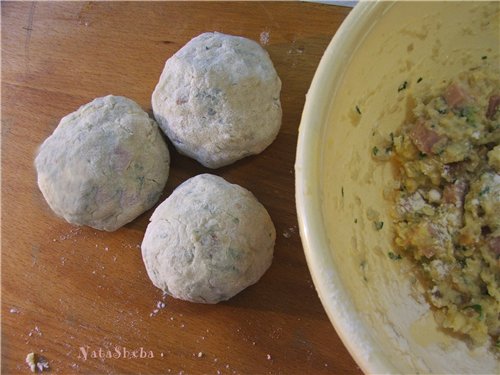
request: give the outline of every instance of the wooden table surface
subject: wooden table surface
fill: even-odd
[[[323,52],[350,8],[307,3],[167,3],[55,2],[51,3],[3,2],[1,6],[2,22],[2,228],[2,373],[29,373],[24,357],[31,351],[48,358],[52,373],[161,374],[336,374],[361,373],[332,327],[319,301],[306,264],[298,232],[294,198],[294,161],[299,122],[307,90]],[[170,175],[162,200],[185,179],[204,172],[215,173],[252,191],[268,210],[276,226],[277,236],[273,264],[260,281],[226,302],[215,305],[194,304],[166,297],[148,279],[140,254],[140,246],[152,209],[114,233],[101,232],[85,227],[74,227],[52,214],[37,187],[33,160],[38,145],[54,130],[60,118],[96,97],[112,94],[127,96],[151,113],[150,98],[166,60],[190,39],[205,31],[215,31],[244,36],[258,41],[269,52],[282,81],[283,124],[276,141],[263,153],[218,170],[208,170],[189,158],[178,155],[169,144],[172,157]],[[134,349],[140,358],[130,358]],[[149,357],[140,359],[141,349]]]

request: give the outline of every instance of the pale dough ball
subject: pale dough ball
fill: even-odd
[[[271,264],[276,234],[274,226],[266,210],[249,191],[237,185],[229,183],[220,177],[209,174],[201,174],[190,179],[179,186],[154,212],[142,243],[142,255],[148,274],[154,285],[176,298],[194,302],[215,303],[228,299],[259,280]]]
[[[138,104],[127,98],[116,96],[107,96],[96,99],[63,118],[52,134],[41,145],[35,160],[39,187],[51,209],[72,224],[89,226],[99,230],[114,231],[134,219],[157,202],[167,181],[170,157],[166,144],[157,125]]]
[[[158,83],[152,96],[152,104],[154,115],[160,126],[179,152],[197,160],[206,167],[215,168],[227,165],[247,156],[260,153],[274,141],[280,129],[282,113],[280,101],[281,82],[267,52],[257,43],[246,38],[216,33],[204,33],[190,41],[167,61]]]

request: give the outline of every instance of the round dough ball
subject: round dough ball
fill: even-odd
[[[160,126],[179,152],[197,160],[206,167],[215,168],[227,165],[247,156],[260,153],[273,142],[279,132],[282,114],[280,99],[281,82],[267,52],[257,43],[246,38],[216,33],[204,33],[190,41],[167,61],[158,83],[152,96],[152,104],[154,115]]]
[[[266,210],[249,191],[237,185],[229,183],[220,177],[209,174],[201,174],[184,182],[156,209],[147,228],[142,245],[142,255],[148,274],[154,285],[176,298],[194,302],[215,303],[228,299],[259,280],[271,264],[276,234],[274,226]]]
[[[72,224],[89,226],[99,230],[114,231],[132,220],[151,207],[158,201],[168,178],[170,156],[165,142],[157,125],[139,105],[127,98],[112,95],[96,99],[63,118],[51,136],[46,139],[40,147],[35,160],[39,187],[51,209]]]

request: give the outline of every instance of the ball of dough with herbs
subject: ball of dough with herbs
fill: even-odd
[[[152,104],[154,115],[160,126],[179,152],[197,160],[206,167],[215,168],[227,165],[247,156],[260,153],[274,141],[281,125],[282,111],[280,101],[281,82],[267,52],[257,43],[246,38],[216,33],[204,33],[193,39],[167,60],[159,81],[152,96]]]
[[[176,298],[194,302],[215,303],[229,299],[247,287],[257,282],[271,265],[276,234],[274,226],[267,211],[249,191],[237,185],[229,183],[220,177],[209,174],[202,174],[188,180],[179,186],[154,212],[142,243],[142,255],[149,276],[154,285]]]
[[[114,231],[132,220],[151,207],[158,201],[168,177],[170,157],[167,146],[156,123],[132,100],[122,97],[112,95],[96,99],[63,118],[51,136],[46,139],[40,147],[35,160],[39,187],[51,209],[72,224],[89,226],[99,230]]]

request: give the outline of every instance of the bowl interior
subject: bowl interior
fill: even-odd
[[[363,370],[372,373],[390,372],[477,373],[498,373],[498,362],[487,348],[470,348],[462,341],[438,329],[418,282],[412,275],[410,262],[404,259],[396,262],[386,255],[392,250],[392,228],[389,213],[390,203],[383,196],[384,189],[390,189],[395,181],[391,164],[376,162],[371,156],[375,133],[387,133],[400,127],[411,110],[414,96],[439,82],[453,78],[462,71],[484,66],[499,68],[500,64],[500,2],[360,2],[351,13],[333,39],[319,66],[307,97],[300,127],[296,166],[296,197],[301,235],[308,264],[319,295],[331,320],[348,349]],[[384,226],[377,231],[373,221],[383,222]]]

